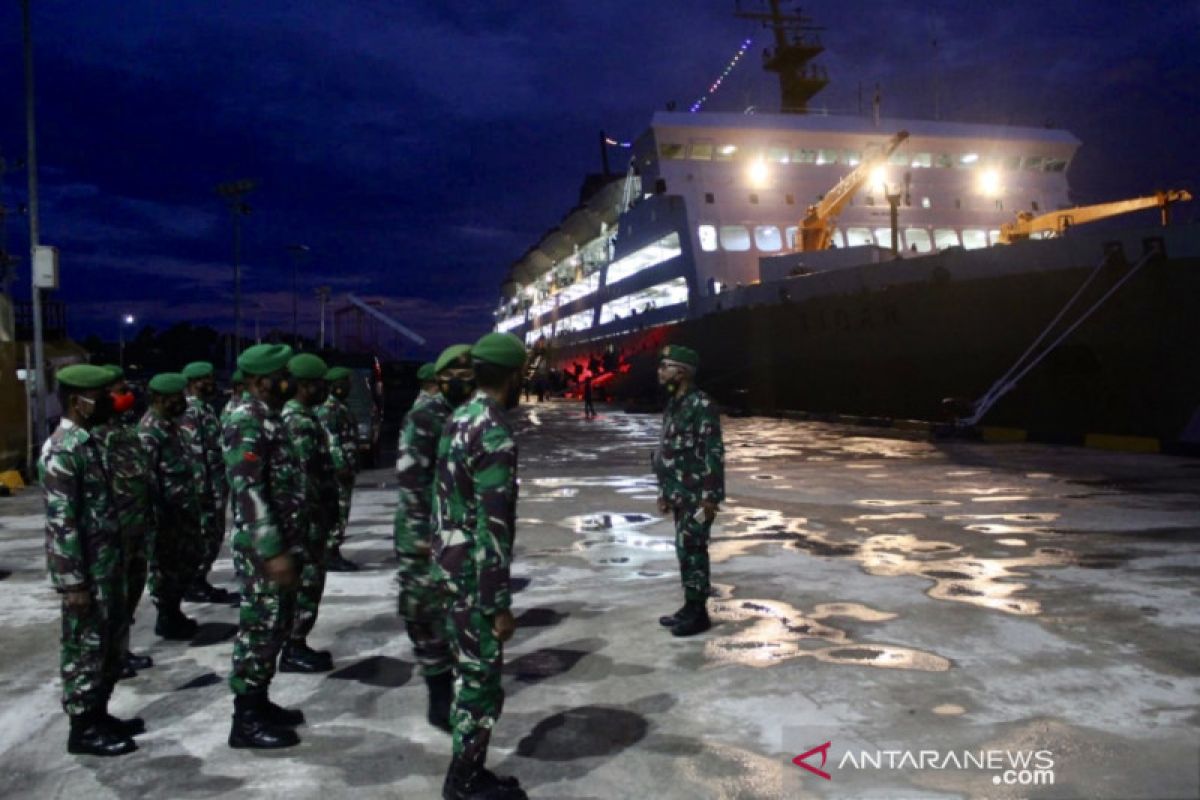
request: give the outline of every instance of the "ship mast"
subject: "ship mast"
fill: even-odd
[[[807,114],[809,101],[829,83],[824,67],[809,64],[825,50],[817,34],[825,28],[813,26],[812,19],[801,14],[798,8],[794,14],[785,14],[781,9],[781,0],[768,0],[769,11],[744,11],[739,0],[735,16],[763,22],[763,27],[773,31],[774,47],[764,50],[764,70],[776,73],[779,77],[782,113]]]

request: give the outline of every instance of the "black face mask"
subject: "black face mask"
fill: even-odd
[[[106,392],[96,399],[86,398],[80,398],[91,404],[91,410],[86,418],[89,425],[95,426],[104,424],[110,420],[114,415],[114,407],[112,396]]]
[[[271,380],[270,393],[275,401],[281,404],[292,398],[295,394],[295,383],[285,378],[276,378]]]
[[[168,402],[165,407],[165,411],[168,418],[177,418],[186,412],[187,408],[187,401],[181,397]]]
[[[475,388],[475,384],[473,380],[461,378],[449,378],[441,383],[442,391],[448,402],[453,406],[457,407],[466,401],[474,392]]]

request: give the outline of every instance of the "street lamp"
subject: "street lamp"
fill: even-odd
[[[136,321],[134,316],[129,314],[122,315],[119,327],[119,363],[123,371],[125,364],[125,342],[124,331],[126,326],[132,326]]]
[[[226,200],[233,219],[233,256],[234,278],[234,338],[230,361],[235,357],[241,346],[241,218],[250,213],[250,207],[244,200],[245,196],[257,186],[256,182],[247,179],[219,184],[215,191]]]
[[[306,244],[289,244],[286,249],[292,254],[291,288],[292,302],[292,327],[293,347],[299,349],[298,332],[298,318],[297,269],[299,261],[309,253],[310,249]]]

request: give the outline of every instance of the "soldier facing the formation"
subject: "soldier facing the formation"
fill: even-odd
[[[248,348],[237,361],[244,374],[249,398],[233,407],[223,433],[224,458],[231,491],[234,525],[232,544],[234,566],[242,585],[238,632],[234,642],[230,686],[234,696],[234,713],[228,745],[237,748],[281,748],[300,743],[293,727],[305,722],[302,711],[279,707],[269,699],[269,687],[276,670],[279,653],[291,630],[298,576],[295,555],[302,553],[301,511],[305,500],[299,464],[287,439],[280,413],[291,388],[286,366],[293,353],[289,346],[263,344]]]
[[[332,534],[328,559],[328,569],[332,571],[357,571],[358,565],[343,556],[340,551],[345,539],[357,466],[357,432],[353,416],[346,404],[350,391],[351,371],[344,367],[333,367],[324,375],[329,387],[329,397],[317,408],[318,417],[328,434],[339,488],[339,514],[338,523]]]
[[[442,790],[445,800],[485,797],[495,800],[519,800],[527,796],[515,779],[498,777],[485,768],[490,733],[501,712],[504,698],[501,682],[504,644],[516,629],[511,609],[510,571],[514,545],[517,493],[517,447],[505,412],[519,403],[526,351],[520,340],[509,333],[491,333],[481,338],[471,350],[477,392],[449,419],[439,443],[434,511],[435,527],[433,539],[434,576],[450,595],[449,631],[456,662],[456,691],[452,714],[453,756]]]
[[[472,375],[468,344],[447,347],[435,363],[423,365],[417,373],[422,389],[402,423],[396,468],[399,487],[399,504],[395,515],[394,540],[399,567],[399,610],[429,692],[427,719],[434,726],[450,732],[450,709],[453,697],[453,660],[446,634],[446,604],[440,587],[433,580],[431,573],[431,520],[438,442],[454,407],[446,394],[439,389],[439,379],[453,380]]]
[[[711,590],[708,549],[711,527],[724,496],[723,445],[718,407],[694,383],[700,357],[695,351],[679,345],[669,345],[662,349],[657,378],[670,397],[664,414],[660,445],[654,463],[659,486],[658,505],[660,512],[674,514],[675,546],[686,603],[673,614],[661,617],[659,622],[676,636],[690,636],[708,630],[710,626],[706,605]]]
[[[61,670],[63,683],[62,706],[70,717],[68,752],[105,756],[123,755],[137,749],[132,737],[145,730],[141,719],[120,720],[108,714],[107,705],[120,671],[123,651],[119,638],[126,621],[124,561],[118,516],[100,442],[90,432],[110,418],[114,407],[108,389],[114,374],[100,366],[72,365],[59,370],[57,377],[63,413],[61,423],[42,448],[38,467],[46,501],[46,551],[50,581],[62,598]]]

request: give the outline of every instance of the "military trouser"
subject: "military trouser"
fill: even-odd
[[[127,629],[122,575],[114,575],[98,589],[91,589],[91,603],[84,609],[72,609],[63,598],[60,662],[63,685],[62,706],[69,715],[76,716],[103,709],[121,672],[125,649],[118,649],[123,631]]]
[[[351,501],[354,485],[354,477],[347,481],[338,480],[338,514],[337,523],[330,532],[330,547],[339,548],[345,541],[351,506]]]
[[[150,526],[144,525],[139,527],[123,528],[124,584],[124,623],[121,640],[117,644],[117,650],[122,655],[129,650],[129,635],[137,607],[144,592],[148,576],[150,548],[153,530]]]
[[[710,593],[710,568],[708,551],[712,522],[694,518],[696,514],[704,514],[695,506],[686,505],[675,509],[674,513],[675,529],[675,549],[680,568],[680,575],[686,601],[690,603],[706,601]]]
[[[302,559],[298,560],[299,576],[299,585],[296,592],[296,602],[294,618],[289,637],[296,641],[305,639],[315,626],[325,586],[327,573],[327,555],[326,542],[328,537],[327,526],[319,523],[313,523],[313,529],[309,537],[309,545]]]
[[[295,591],[281,589],[267,578],[260,558],[235,547],[233,555],[234,565],[242,584],[238,631],[233,646],[230,686],[235,695],[266,693],[276,671],[279,653],[292,628],[296,599]]]
[[[153,535],[154,545],[150,574],[150,591],[159,606],[177,607],[187,589],[197,577],[203,555],[203,532],[198,518],[158,526]]]
[[[398,578],[400,586],[398,612],[405,621],[406,629],[423,676],[429,677],[447,672],[453,668],[454,660],[450,645],[447,618],[448,599],[440,585],[434,581],[430,573],[431,563],[429,555],[400,555]]]
[[[503,646],[493,631],[493,618],[485,615],[464,598],[454,599],[449,618],[449,626],[456,665],[455,697],[451,717],[453,732],[453,754],[456,760],[467,761],[481,768],[485,764],[491,731],[502,711],[504,696],[501,681],[503,662]]]
[[[201,560],[197,580],[205,579],[210,572],[218,556],[225,537],[226,525],[224,504],[203,509],[201,516],[202,544]]]

